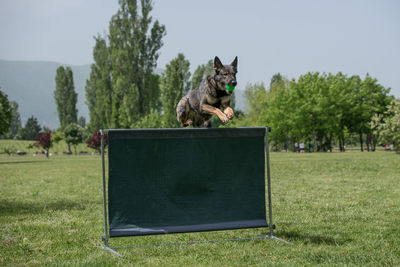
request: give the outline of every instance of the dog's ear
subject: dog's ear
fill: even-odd
[[[214,59],[214,69],[217,73],[222,67],[223,69],[223,65],[218,57],[216,56]]]
[[[237,64],[238,60],[237,55],[231,64],[231,66],[233,66],[236,70],[237,68]]]

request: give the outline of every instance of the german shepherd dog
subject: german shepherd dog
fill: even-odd
[[[211,128],[211,116],[216,115],[223,123],[227,123],[234,117],[234,113],[230,105],[230,98],[237,83],[236,79],[237,67],[237,56],[230,65],[223,65],[218,57],[214,57],[214,72],[210,75],[203,79],[198,87],[191,91],[179,101],[176,109],[178,121],[185,127],[191,125],[195,127]],[[221,110],[222,107],[223,113]]]

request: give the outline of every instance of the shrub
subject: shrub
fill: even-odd
[[[87,146],[90,148],[95,149],[99,154],[101,151],[101,136],[100,131],[96,130],[97,131],[94,131],[90,138],[87,141]],[[108,136],[106,132],[104,135],[104,146],[106,147],[108,144]]]
[[[51,131],[48,131],[44,132],[40,132],[35,139],[37,143],[33,144],[37,147],[42,147],[44,150],[45,148],[45,152],[47,159],[49,156],[49,150],[52,145],[52,140]]]

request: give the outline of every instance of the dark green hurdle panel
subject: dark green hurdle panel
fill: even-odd
[[[109,227],[110,237],[192,232],[261,227],[266,227],[265,184],[265,157],[264,152],[265,128],[218,128],[214,129],[167,129],[145,130],[108,130],[109,153],[109,180],[108,193]]]

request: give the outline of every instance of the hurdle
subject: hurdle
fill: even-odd
[[[270,127],[243,127],[239,128],[218,128],[204,129],[200,128],[170,129],[111,129],[101,130],[101,145],[104,223],[103,249],[121,257],[115,249],[133,247],[170,245],[170,243],[119,247],[110,247],[110,238],[120,237],[169,234],[268,227],[268,233],[255,237],[204,241],[212,242],[261,239],[270,239],[290,243],[275,236],[273,232],[275,227],[272,220],[272,208],[270,162],[268,133],[270,132]],[[108,136],[108,180],[106,180],[106,170],[104,136],[106,132]],[[266,186],[268,198],[268,223],[266,213]],[[201,241],[194,241],[189,244],[203,243]],[[186,243],[173,243],[179,245]]]

